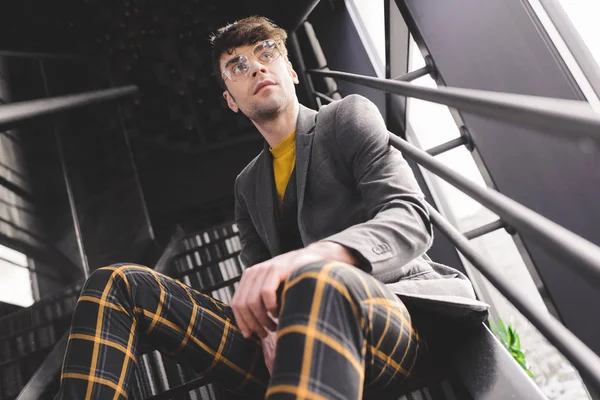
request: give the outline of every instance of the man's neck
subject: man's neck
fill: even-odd
[[[299,111],[299,104],[297,98],[285,111],[273,119],[262,121],[252,121],[261,134],[265,139],[271,148],[273,148],[283,141],[286,137],[292,133],[296,128],[297,119]]]

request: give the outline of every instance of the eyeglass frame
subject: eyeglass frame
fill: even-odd
[[[264,65],[268,65],[274,62],[282,56],[284,56],[279,46],[278,42],[272,39],[267,39],[257,43],[252,49],[250,53],[260,64]],[[257,48],[267,42],[273,42],[278,53],[279,53],[279,57],[272,59],[271,63],[266,63],[266,64],[262,62],[256,57],[254,53]],[[224,82],[226,78],[234,82],[235,82],[229,75],[226,65],[237,57],[244,56],[249,63],[250,61],[247,55],[248,52],[238,54],[231,58],[225,63],[225,67],[222,72],[221,76]],[[249,74],[249,69],[248,72],[244,75],[243,79],[247,78]]]

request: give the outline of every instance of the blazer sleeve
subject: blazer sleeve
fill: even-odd
[[[361,261],[360,268],[385,281],[386,276],[397,275],[397,270],[426,252],[432,243],[433,233],[423,194],[419,187],[412,170],[400,152],[389,145],[389,134],[379,110],[372,102],[362,96],[352,95],[340,100],[334,115],[335,139],[341,160],[352,174],[357,189],[364,203],[368,218],[366,222],[355,225],[322,240],[336,242],[354,251]]]
[[[239,188],[239,182],[240,178],[239,175],[236,179],[234,187],[235,203],[235,221],[239,231],[241,246],[241,252],[240,257],[242,262],[246,268],[258,263],[265,261],[271,258],[270,252],[258,234],[253,224]]]

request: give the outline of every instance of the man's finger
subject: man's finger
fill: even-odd
[[[254,301],[249,302],[249,313],[252,317],[251,318],[252,322],[250,322],[250,318],[248,318],[250,329],[258,334],[262,339],[266,336],[268,332],[265,328],[268,318],[263,318],[262,314],[267,315],[264,311],[264,307],[260,301],[260,298],[258,298],[258,302]]]
[[[270,275],[272,269],[267,267],[263,267],[258,272],[253,286],[249,292],[248,295],[247,301],[249,308],[253,315],[253,322],[256,322],[251,327],[262,339],[267,333],[265,327],[268,329],[272,328],[273,323],[267,315],[267,311],[261,297],[261,294],[265,279]]]
[[[281,280],[279,276],[275,270],[265,278],[261,291],[261,298],[264,305],[265,309],[273,315],[276,315],[278,306],[278,300],[277,291]],[[276,325],[267,314],[267,317],[272,324],[264,325],[272,331],[276,329]]]
[[[244,327],[242,334],[247,338],[254,332],[263,337],[268,333],[263,325],[264,321],[261,322],[260,316],[264,309],[259,294],[262,281],[268,267],[263,263],[254,266],[246,270],[248,272],[246,278],[243,283],[243,288],[241,282],[238,290],[242,289],[234,310],[236,317],[243,321]]]
[[[248,293],[253,284],[255,277],[255,272],[252,267],[245,270],[242,274],[239,285],[234,294],[231,305],[237,325],[245,338],[247,338],[251,335],[252,331],[250,328],[251,321],[247,321],[247,317],[250,312],[247,307],[247,299]]]

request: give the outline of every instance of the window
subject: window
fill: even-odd
[[[346,0],[346,6],[372,63],[378,77],[385,78],[385,25],[384,20],[385,16],[384,9],[384,0]]]
[[[465,259],[461,257],[471,280],[481,299],[492,305],[491,316],[495,320],[499,317],[515,327],[521,338],[521,345],[538,385],[549,398],[564,399],[585,399],[589,398],[577,372],[569,363],[502,294]],[[543,314],[548,310],[537,288],[543,283],[534,281],[512,237],[504,230],[497,230],[471,240],[471,244],[511,281],[516,283],[513,287],[527,297]],[[407,121],[410,128],[407,132],[407,139],[418,147],[428,149],[458,137],[459,131],[448,107],[415,99],[407,99]],[[470,230],[496,220],[496,215],[449,184],[421,168],[431,191],[442,214],[462,232]],[[437,160],[477,184],[485,187],[485,182],[474,159],[467,149],[463,146],[436,156]],[[413,71],[426,65],[415,41],[411,37],[409,53],[409,70]],[[414,84],[433,88],[437,87],[435,81],[428,75],[413,81]]]
[[[407,120],[413,134],[408,136],[409,141],[425,150],[459,137],[459,131],[448,107],[416,99],[409,98],[407,109]],[[497,220],[498,216],[445,181],[422,169],[431,191],[442,213],[451,222],[463,233]],[[499,230],[470,241],[480,252],[511,276],[521,282],[519,289],[534,301],[545,312],[545,306],[533,280],[514,242],[505,230]],[[473,157],[465,147],[462,146],[436,156],[436,159],[448,167],[481,186],[487,186]],[[505,299],[473,268],[467,268],[470,276],[480,296],[486,301],[493,305],[496,316],[508,317],[504,311],[508,311]],[[411,36],[409,52],[409,70],[413,71],[425,66],[425,62],[417,45]],[[414,85],[436,88],[438,84],[428,75],[413,81]],[[463,258],[465,265],[470,264]]]
[[[34,302],[33,297],[31,279],[31,274],[29,269],[28,260],[25,255],[7,247],[0,245],[0,301],[26,307],[30,306]]]
[[[596,62],[600,65],[600,26],[598,23],[598,16],[600,16],[600,3],[596,0],[560,0],[559,2],[575,28],[585,43]]]

